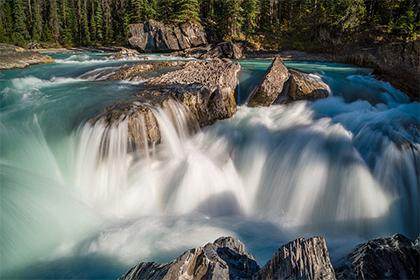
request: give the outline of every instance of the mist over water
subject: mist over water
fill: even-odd
[[[132,151],[127,142],[127,123],[123,121],[110,128],[99,122],[93,126],[85,121],[116,100],[131,99],[136,90],[136,84],[102,81],[109,73],[130,62],[107,60],[105,56],[83,53],[67,55],[60,54],[56,63],[0,73],[0,137],[1,225],[0,229],[1,273],[5,275],[40,277],[84,277],[113,278],[140,260],[166,261],[179,254],[185,249],[201,245],[223,235],[233,235],[240,238],[261,263],[267,260],[281,244],[299,236],[326,235],[331,253],[335,262],[357,243],[373,237],[399,232],[414,238],[420,231],[419,203],[420,141],[420,103],[410,103],[407,97],[387,83],[374,79],[368,70],[339,64],[311,62],[288,62],[286,66],[314,73],[331,87],[330,98],[313,102],[298,102],[288,105],[277,105],[266,108],[249,108],[243,105],[250,91],[269,65],[266,60],[243,61],[238,100],[241,105],[233,118],[221,121],[194,134],[188,130],[189,111],[176,103],[154,110],[162,135],[162,143]]]

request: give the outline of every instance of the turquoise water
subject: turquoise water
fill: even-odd
[[[104,81],[96,74],[114,70],[119,67],[136,61],[109,61],[107,53],[55,53],[56,63],[0,72],[0,138],[1,226],[0,230],[1,272],[3,277],[34,278],[114,278],[141,260],[167,261],[188,248],[201,245],[222,235],[238,235],[262,264],[284,242],[302,235],[324,234],[327,238],[335,262],[354,245],[371,237],[399,232],[414,238],[420,231],[419,216],[420,104],[410,101],[405,94],[371,76],[370,70],[341,64],[314,62],[286,62],[287,67],[312,73],[329,85],[332,96],[323,100],[260,108],[249,108],[244,105],[250,92],[262,77],[270,62],[266,60],[241,61],[242,69],[238,96],[239,110],[232,119],[221,121],[193,136],[178,135],[168,124],[168,142],[156,148],[156,158],[143,159],[141,155],[118,148],[109,160],[97,157],[98,143],[105,131],[85,125],[87,119],[97,114],[106,106],[120,100],[131,99],[139,86],[133,83]],[[118,147],[123,146],[127,139],[123,127],[113,133]],[[146,58],[150,60],[167,59],[156,55]],[[164,111],[159,115],[165,125]]]

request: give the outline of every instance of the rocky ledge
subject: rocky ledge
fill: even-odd
[[[129,42],[133,47],[142,51],[150,52],[157,51],[178,51],[200,46],[207,44],[206,34],[203,27],[200,24],[189,22],[177,25],[173,24],[165,24],[161,22],[153,20],[149,20],[143,23],[133,24],[129,25],[129,29],[130,35]]]
[[[285,67],[281,58],[280,57],[276,57],[267,71],[263,79],[259,85],[250,96],[248,103],[248,106],[252,107],[261,106],[269,106],[273,104],[287,103],[299,100],[314,100],[328,97],[329,93],[329,87],[318,77],[314,75],[301,72],[294,70],[289,70]]]
[[[274,280],[281,279],[311,280],[320,279],[420,279],[420,247],[419,240],[414,242],[401,235],[396,235],[392,237],[382,238],[369,241],[356,247],[345,260],[344,264],[334,269],[331,263],[326,242],[323,237],[314,237],[307,239],[299,238],[280,247],[266,265],[260,268],[252,255],[247,252],[243,243],[232,237],[223,237],[218,239],[213,243],[209,243],[204,246],[189,250],[173,261],[166,264],[150,263],[141,263],[132,268],[119,279],[130,280],[136,280],[151,279],[155,280],[196,279]]]
[[[402,90],[414,100],[420,100],[420,92],[419,88],[420,80],[420,40],[412,42],[405,42],[385,44],[368,48],[351,48],[345,49],[336,54],[335,60],[341,61],[365,67],[370,67],[374,69],[374,74],[378,77],[390,82],[394,86]]]
[[[41,54],[35,51],[33,51],[11,45],[5,44],[0,44],[0,70],[3,70],[17,68],[22,68],[26,67],[30,65],[44,63],[49,63],[54,62],[52,58],[46,55]]]
[[[161,139],[158,122],[155,116],[155,109],[160,108],[172,108],[174,103],[180,104],[184,110],[188,111],[190,129],[195,129],[197,125],[201,127],[212,124],[217,120],[231,117],[236,111],[235,91],[238,83],[239,64],[228,60],[215,59],[208,61],[173,62],[165,62],[135,65],[122,68],[108,77],[110,79],[142,80],[143,84],[139,85],[139,90],[131,101],[117,103],[105,109],[103,113],[91,119],[91,123],[101,122],[108,126],[114,126],[124,120],[128,122],[129,141],[133,147],[142,147],[146,144],[159,143]]]
[[[253,257],[245,251],[245,246],[238,240],[231,237],[223,237],[218,239],[214,243],[209,243],[204,246],[189,250],[185,252],[175,260],[167,264],[147,263],[141,263],[131,269],[123,276],[119,279],[130,280],[141,279],[158,280],[163,279],[167,280],[188,279],[238,279],[251,279],[254,274],[258,271],[259,267]]]
[[[344,263],[336,269],[338,279],[420,279],[420,239],[413,241],[400,234],[397,234],[391,237],[374,239],[358,246],[348,255]]]

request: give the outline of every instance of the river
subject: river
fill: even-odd
[[[1,275],[5,277],[34,278],[115,278],[139,261],[167,261],[189,248],[198,246],[224,235],[238,236],[262,265],[280,245],[299,236],[326,235],[333,262],[337,262],[356,244],[377,236],[401,233],[415,239],[420,231],[419,191],[420,155],[420,104],[409,100],[407,96],[387,83],[373,78],[370,70],[337,63],[288,61],[288,67],[312,73],[329,85],[331,93],[328,98],[314,102],[304,101],[264,108],[250,108],[245,105],[250,91],[259,81],[270,64],[268,60],[240,60],[242,68],[238,90],[238,112],[230,119],[221,121],[194,134],[185,129],[186,110],[174,103],[170,111],[154,108],[162,134],[162,144],[138,152],[127,148],[127,125],[123,122],[117,127],[107,129],[99,124],[93,127],[85,122],[113,102],[131,98],[139,84],[126,82],[106,81],[106,75],[123,65],[137,62],[109,60],[106,53],[76,52],[53,54],[56,63],[0,72],[0,139],[1,225],[0,229]],[[169,59],[165,56],[148,55],[145,61]],[[102,142],[104,135],[110,139],[105,148]],[[175,115],[175,124],[168,115]]]

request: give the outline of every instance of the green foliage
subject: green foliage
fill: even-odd
[[[142,22],[149,19],[154,19],[169,23],[179,24],[190,21],[201,22],[214,40],[237,40],[246,39],[254,43],[277,48],[283,46],[301,48],[310,46],[320,48],[346,41],[357,40],[361,33],[371,37],[411,40],[417,38],[420,25],[418,0],[0,0],[0,42],[9,42],[24,46],[30,42],[49,42],[58,43],[66,46],[116,43],[124,44],[127,38],[129,24]]]
[[[250,35],[254,34],[258,26],[258,18],[260,11],[260,4],[258,0],[244,0],[243,3],[244,22],[243,27],[245,34]]]
[[[29,33],[26,26],[25,19],[26,18],[24,10],[24,5],[23,0],[14,0],[13,11],[14,29],[12,35],[12,42],[20,46],[24,46],[25,44],[29,39]]]

